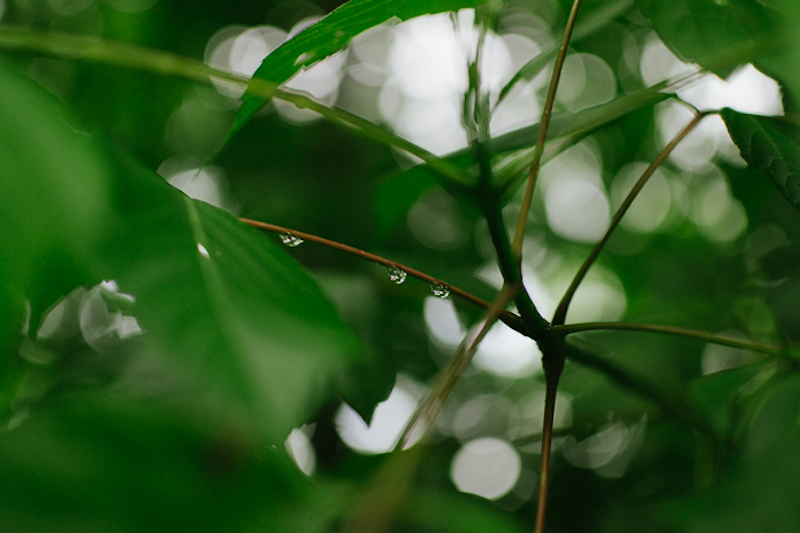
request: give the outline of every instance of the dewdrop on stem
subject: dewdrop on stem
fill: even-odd
[[[389,266],[388,269],[389,280],[396,284],[402,284],[406,280],[407,276],[407,272],[395,266]]]
[[[433,295],[441,299],[446,299],[450,294],[449,289],[444,285],[440,283],[436,282],[431,282],[429,285],[431,291]]]
[[[304,242],[303,240],[296,236],[291,233],[286,233],[281,235],[281,241],[288,247],[294,247],[298,246]]]

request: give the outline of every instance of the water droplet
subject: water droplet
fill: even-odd
[[[281,234],[281,239],[284,244],[289,247],[294,247],[298,246],[304,242],[303,240],[296,236],[291,233]]]
[[[440,283],[436,282],[431,282],[429,285],[433,295],[441,299],[447,298],[450,294],[449,289],[444,285]]]
[[[197,243],[198,252],[204,257],[209,259],[210,255],[208,251],[201,243]]]
[[[388,267],[389,273],[389,279],[396,284],[402,284],[405,280],[407,276],[407,272],[395,266]]]

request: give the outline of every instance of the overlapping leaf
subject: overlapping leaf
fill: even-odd
[[[353,37],[366,30],[393,18],[405,20],[426,14],[432,14],[472,7],[482,4],[485,0],[350,0],[313,25],[305,29],[279,47],[268,56],[253,76],[249,86],[260,83],[270,86],[280,86],[302,68],[306,68],[323,59],[343,49]],[[243,104],[238,112],[230,135],[235,134],[267,102],[263,98],[245,93]]]
[[[778,189],[790,203],[800,208],[800,128],[784,119],[744,114],[725,108],[721,113],[732,138],[739,148],[742,156],[751,167],[762,170],[768,175]]]

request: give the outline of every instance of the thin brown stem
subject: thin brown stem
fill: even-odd
[[[553,434],[553,423],[559,376],[547,379],[544,418],[542,436],[541,465],[535,532],[540,533],[544,531],[547,498],[549,483],[550,460]]]
[[[558,53],[542,115],[539,132],[525,192],[515,230],[512,246],[513,251],[518,263],[521,261],[522,243],[525,228],[539,171],[554,103],[558,85],[572,34],[582,0],[574,0],[567,22],[561,46]]]
[[[625,214],[646,183],[656,170],[667,158],[675,148],[694,128],[707,114],[698,111],[691,121],[680,131],[654,160],[642,175],[627,196],[616,212],[606,232],[593,248],[576,274],[556,309],[552,324],[557,325],[564,324],[569,306],[578,287],[584,278],[617,227]]]
[[[554,326],[552,330],[553,335],[568,335],[579,332],[603,330],[622,330],[658,333],[691,338],[702,340],[706,342],[768,354],[774,355],[784,351],[784,347],[758,343],[686,328],[672,326],[648,324],[601,322],[594,322]]]
[[[464,300],[484,309],[491,309],[491,303],[453,285],[415,269],[399,263],[357,248],[311,234],[267,223],[244,218],[240,218],[241,222],[259,229],[280,234],[289,234],[297,237],[305,241],[312,242],[348,253],[383,266],[397,268],[411,276],[428,283],[433,283],[441,285],[450,291],[450,293]],[[498,314],[499,319],[514,330],[524,334],[522,323],[519,316],[502,308]]]
[[[395,447],[395,451],[401,450],[407,445],[412,434],[421,423],[425,424],[426,432],[438,416],[455,384],[471,361],[480,343],[499,318],[499,314],[514,297],[519,289],[519,285],[504,286],[504,288],[488,309],[483,325],[477,335],[468,343],[469,335],[464,339],[448,367],[440,377],[437,384],[420,404],[405,427]]]

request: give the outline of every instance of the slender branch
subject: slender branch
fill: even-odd
[[[692,338],[711,343],[763,353],[775,355],[785,350],[784,347],[753,342],[682,327],[648,324],[601,322],[595,322],[553,326],[552,334],[566,336],[577,332],[604,330],[619,330],[649,332]]]
[[[229,83],[242,89],[247,88],[251,94],[265,99],[276,98],[292,103],[298,107],[313,110],[337,125],[355,128],[362,135],[389,146],[393,146],[419,158],[445,177],[462,183],[469,178],[464,170],[458,168],[428,151],[358,116],[338,108],[326,106],[308,96],[280,89],[274,84],[261,80],[252,81],[248,77],[212,68],[202,62],[170,53],[101,39],[54,33],[37,33],[15,29],[6,25],[0,25],[0,48],[26,51],[73,60],[90,61],[142,70],[208,84],[214,80]]]
[[[464,339],[445,372],[440,376],[438,383],[418,407],[405,427],[395,447],[395,452],[402,449],[407,445],[412,434],[421,422],[425,423],[425,431],[427,431],[438,416],[455,384],[471,361],[480,343],[498,319],[500,313],[513,298],[520,287],[519,285],[510,286],[506,285],[487,311],[484,323],[477,335],[468,343],[469,335]]]
[[[312,242],[348,253],[386,267],[392,267],[402,270],[411,276],[426,282],[442,285],[449,290],[451,294],[458,296],[464,300],[484,309],[491,309],[490,303],[464,290],[425,273],[402,264],[354,247],[314,235],[267,223],[244,218],[240,218],[240,221],[255,228],[280,234],[289,234],[306,241]],[[522,322],[519,316],[502,308],[498,314],[499,319],[514,330],[524,334]]]
[[[654,160],[642,175],[627,196],[616,212],[607,230],[601,240],[597,242],[579,269],[561,300],[554,315],[553,324],[558,325],[564,324],[567,312],[570,304],[578,287],[617,227],[625,214],[646,183],[656,170],[667,158],[675,148],[694,128],[707,114],[698,111],[691,121],[680,131]]]
[[[529,174],[528,180],[513,239],[512,249],[519,264],[521,260],[522,242],[538,174],[554,103],[557,89],[571,37],[582,0],[574,0],[567,22],[561,46],[556,59],[549,89],[540,123],[539,133]]]
[[[538,500],[537,505],[537,513],[535,529],[535,533],[543,533],[544,529],[549,481],[550,462],[553,433],[553,426],[556,398],[560,372],[555,376],[547,376],[542,437],[541,462]]]

